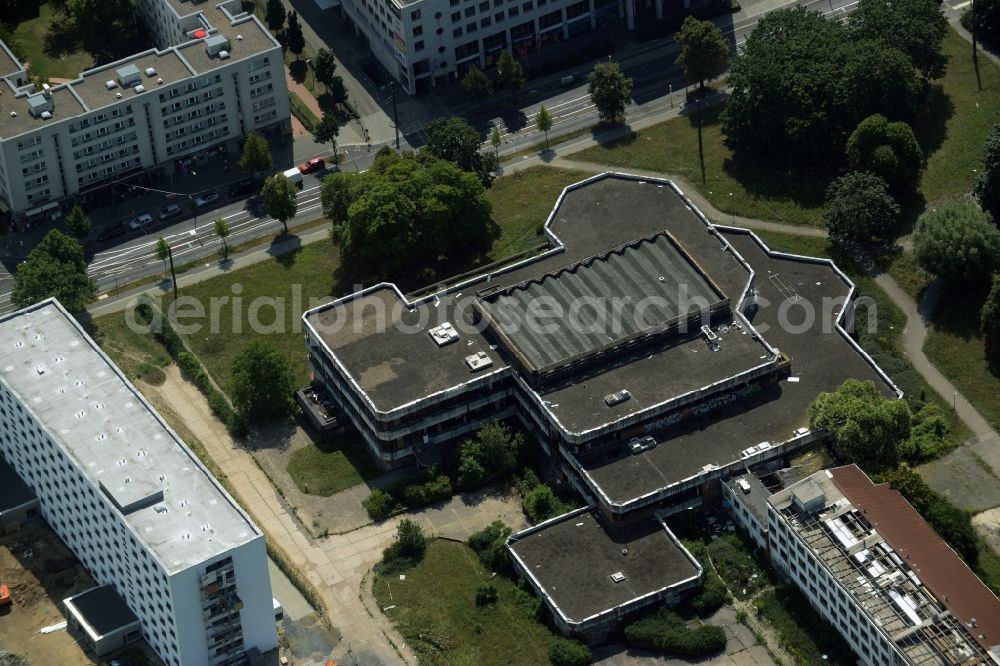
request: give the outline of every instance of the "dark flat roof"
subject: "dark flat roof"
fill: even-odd
[[[395,327],[375,327],[375,311],[396,305],[406,310],[394,290],[387,286],[345,299],[342,306],[310,312],[305,316],[357,384],[366,391],[378,410],[387,411],[457,385],[471,378],[463,356],[484,349],[495,362],[491,370],[506,366],[484,337],[471,326],[471,309],[477,292],[487,288],[508,287],[601,254],[635,240],[668,231],[685,250],[691,259],[712,279],[719,290],[735,299],[743,290],[750,273],[734,256],[724,251],[722,243],[689,206],[668,184],[608,175],[595,178],[567,192],[551,215],[548,230],[558,238],[562,248],[540,259],[454,287],[445,294],[415,303],[411,312],[400,318],[405,322],[427,322],[418,333],[398,331]],[[435,348],[424,330],[446,321],[457,327],[462,338],[450,348],[455,358],[440,362],[442,349]],[[430,353],[424,342],[433,346]]]
[[[968,627],[974,617],[978,626],[967,630],[986,651],[1000,645],[1000,601],[899,493],[888,484],[874,484],[855,464],[830,470],[834,484],[841,492],[865,517],[871,525],[919,577],[921,581],[949,611]]]
[[[821,391],[833,391],[848,378],[873,381],[885,396],[894,397],[894,391],[833,324],[840,307],[826,307],[830,314],[824,323],[824,303],[847,296],[849,287],[830,265],[800,259],[770,256],[747,232],[725,232],[725,236],[756,272],[756,287],[761,305],[752,322],[766,340],[791,358],[791,379],[744,396],[706,415],[651,433],[661,443],[655,448],[637,455],[616,454],[612,457],[583,457],[580,461],[593,480],[613,502],[622,503],[695,475],[708,463],[723,465],[738,459],[741,450],[763,441],[785,441],[791,437],[795,428],[807,425],[806,408]],[[807,304],[817,313],[813,323],[799,332],[780,326],[779,307],[789,294],[798,299],[798,305],[788,306],[786,317],[793,324],[801,324],[803,308]]]
[[[31,489],[19,476],[11,466],[0,456],[0,493],[0,513],[12,509],[20,507],[36,498],[36,494]]]
[[[726,482],[733,492],[761,524],[767,526],[767,500],[772,494],[755,474],[748,472],[737,477],[731,478]],[[739,485],[739,480],[745,480],[751,489],[745,493]]]
[[[125,603],[111,584],[93,588],[68,599],[64,602],[75,607],[78,612],[89,626],[100,636],[106,635],[134,623],[138,623],[139,619]]]
[[[567,619],[572,622],[577,622],[659,590],[681,583],[697,575],[696,567],[662,524],[654,520],[646,520],[631,528],[611,531],[595,510],[566,516],[512,542],[510,548]],[[626,577],[622,582],[615,583],[610,576],[619,571]]]
[[[669,235],[662,233],[634,241],[599,255],[483,297],[480,302],[484,311],[492,318],[499,332],[533,370],[555,366],[609,347],[706,310],[724,299]]]

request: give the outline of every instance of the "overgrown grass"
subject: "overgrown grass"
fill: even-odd
[[[500,236],[494,243],[488,255],[490,260],[497,261],[527,249],[545,240],[539,232],[561,192],[566,186],[592,176],[593,173],[542,166],[536,166],[497,179],[487,194],[494,211],[493,219],[500,228]]]
[[[299,97],[295,92],[289,91],[290,108],[293,115],[301,121],[306,130],[311,132],[315,126],[319,123],[319,120],[313,112]]]
[[[162,369],[171,363],[171,358],[164,348],[152,336],[135,332],[127,325],[124,317],[120,315],[110,315],[90,321],[82,321],[83,326],[105,352],[110,356],[129,379],[142,379],[154,384],[163,383]]]
[[[953,289],[943,293],[932,315],[924,350],[928,357],[971,403],[994,428],[1000,427],[1000,370],[994,361],[993,366],[985,351],[984,339],[980,330],[979,312],[987,294],[986,290]]]
[[[980,540],[979,547],[979,554],[976,569],[976,573],[985,584],[992,589],[994,593],[1000,595],[1000,555],[984,541]]]
[[[920,189],[929,204],[945,199],[963,196],[970,192],[974,176],[973,169],[981,168],[980,156],[983,143],[991,126],[1000,121],[1000,105],[996,102],[1000,94],[1000,68],[988,57],[979,57],[980,90],[972,60],[970,44],[953,30],[949,30],[944,41],[943,51],[949,58],[946,75],[940,83],[946,99],[938,112],[942,114],[953,113],[945,118],[939,147],[932,152],[927,151],[927,165],[921,179]],[[925,148],[928,139],[924,136]]]
[[[837,264],[855,283],[858,296],[871,298],[875,305],[877,317],[873,330],[867,331],[869,311],[859,307],[856,319],[856,329],[861,332],[858,336],[859,343],[874,359],[906,395],[913,407],[919,402],[927,401],[937,406],[948,421],[956,443],[963,441],[972,434],[950,408],[950,402],[936,392],[905,358],[899,348],[899,341],[906,324],[905,315],[895,305],[888,296],[863,269],[825,238],[798,236],[758,230],[757,234],[774,250],[812,256],[832,258]]]
[[[23,51],[34,75],[46,78],[75,78],[94,64],[94,58],[83,51],[79,51],[53,58],[45,54],[45,36],[57,15],[50,3],[39,3],[37,7],[37,14],[20,22],[14,30],[15,38]],[[19,11],[27,14],[32,3],[24,2],[25,7]]]
[[[364,482],[379,475],[380,471],[373,461],[370,453],[356,435],[339,436],[334,443],[312,445],[292,451],[287,469],[289,474],[301,492],[314,495],[329,496]]]
[[[750,164],[734,161],[732,152],[724,146],[718,116],[722,106],[702,111],[706,181],[702,183],[699,161],[696,114],[675,118],[634,133],[629,137],[586,149],[568,156],[570,160],[590,161],[618,167],[642,169],[680,175],[692,183],[719,210],[725,213],[811,226],[821,226],[821,207],[825,188],[834,175],[830,173],[809,173],[802,170],[780,170],[761,164]]]
[[[441,540],[431,541],[421,562],[405,572],[405,581],[396,576],[374,576],[373,587],[377,602],[420,658],[421,663],[439,665],[447,664],[516,665],[534,666],[548,663],[549,646],[555,636],[551,630],[539,621],[541,601],[502,575],[494,576],[484,568],[474,551],[464,544]],[[476,605],[476,591],[483,585],[495,585],[498,597],[496,602],[481,606]]]
[[[911,251],[902,251],[880,262],[880,268],[895,280],[900,287],[912,298],[918,303],[922,297],[924,292],[934,278],[917,264]]]
[[[796,660],[796,664],[808,665],[815,664],[854,664],[855,660],[849,646],[833,627],[826,623],[816,611],[812,609],[805,597],[790,584],[764,593],[754,601],[759,613],[775,630],[782,645]]]

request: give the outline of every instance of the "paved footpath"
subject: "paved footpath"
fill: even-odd
[[[214,416],[202,394],[172,364],[167,370],[167,380],[158,390],[161,397],[204,445],[209,455],[227,477],[237,499],[269,537],[319,591],[327,607],[329,621],[345,637],[332,657],[340,663],[375,664],[417,664],[416,656],[376,605],[365,577],[394,537],[397,523],[403,517],[410,517],[422,525],[427,533],[462,540],[499,518],[518,531],[527,525],[518,501],[490,496],[473,500],[468,497],[455,497],[451,501],[340,535],[315,540],[293,516],[248,452],[238,447],[224,427]]]

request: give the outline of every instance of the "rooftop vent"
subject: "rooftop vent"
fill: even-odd
[[[618,571],[610,575],[611,580],[616,583],[620,583],[626,580],[626,576],[622,572]]]
[[[493,362],[485,351],[478,351],[477,353],[469,355],[465,357],[465,364],[474,372],[493,366]]]
[[[105,82],[106,89],[111,90],[112,90],[117,87],[117,82],[113,80],[109,80]]]
[[[737,483],[739,487],[744,494],[749,494],[751,491],[751,487],[749,483],[746,479],[739,479]]]
[[[135,86],[134,90],[136,94],[139,94],[145,92],[145,89],[143,85],[140,84]]]
[[[16,111],[11,111],[10,114],[9,114],[11,118],[16,118],[17,116],[17,115]]]
[[[43,94],[47,97],[51,97],[51,88],[49,84],[47,83],[43,83],[42,86],[42,90]]]
[[[440,325],[429,330],[429,334],[436,344],[441,347],[459,340],[459,335],[450,322],[445,322]]]
[[[627,389],[622,389],[614,393],[604,396],[604,400],[607,406],[611,407],[630,399],[631,395]]]
[[[139,83],[141,79],[141,75],[137,66],[130,64],[116,70],[117,80],[122,87],[132,87]]]
[[[240,34],[236,36],[236,40],[238,41],[242,41],[243,40],[243,36]]]
[[[157,73],[156,69],[152,67],[147,67],[144,71],[144,72],[147,77],[151,77],[156,75]]]
[[[41,118],[47,120],[52,118],[53,117],[51,112],[49,111],[43,111],[40,115]]]
[[[162,78],[158,78],[156,82],[159,85],[163,83],[163,79]]]
[[[121,92],[117,92],[115,96],[117,99],[121,99],[122,98],[122,94]]]
[[[224,60],[229,58],[230,54],[228,50],[221,50],[218,52],[218,56],[220,60]]]

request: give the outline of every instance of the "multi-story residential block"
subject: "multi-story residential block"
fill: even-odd
[[[638,25],[662,19],[665,11],[689,6],[689,0],[678,1],[673,9],[663,0],[642,3],[630,0],[345,0],[341,3],[342,13],[368,42],[372,53],[382,67],[410,94],[417,94],[448,80],[459,78],[474,64],[482,69],[494,64],[502,50],[509,50],[519,59],[537,53],[569,40],[585,41],[610,23],[622,22],[631,31]]]
[[[819,471],[771,495],[752,473],[726,483],[724,492],[734,515],[758,545],[768,551],[772,564],[798,587],[820,615],[845,638],[865,666],[915,665],[966,666],[1000,664],[1000,601],[900,495],[887,484],[874,484],[860,469],[854,465]]]
[[[0,205],[16,215],[30,217],[56,208],[61,200],[134,178],[152,170],[173,170],[176,160],[214,149],[235,151],[242,138],[251,131],[267,134],[289,131],[290,110],[280,45],[258,20],[242,10],[239,0],[197,6],[177,0],[143,0],[140,11],[161,46],[82,73],[75,81],[36,89],[19,60],[0,41]]]
[[[268,652],[278,646],[263,534],[147,401],[59,303],[51,299],[0,319],[0,454],[37,497],[40,513],[95,578],[102,591],[67,601],[67,611],[76,626],[89,629],[94,651],[100,653],[99,636],[139,637],[140,632],[130,629],[138,617],[142,637],[169,666],[210,666],[246,663],[249,655]],[[115,593],[129,610],[87,619],[88,608],[111,608],[110,602],[92,603],[93,598],[107,599]],[[119,617],[126,626],[116,627],[109,618]]]

